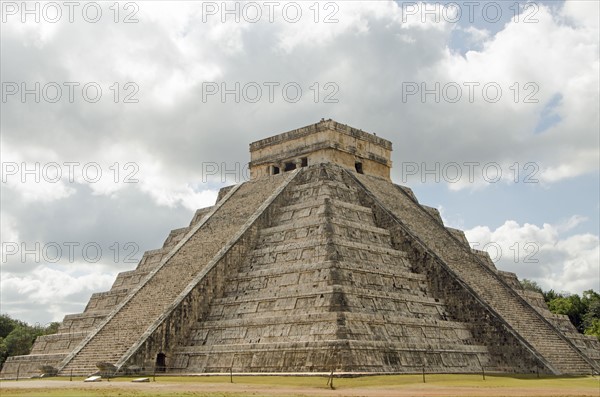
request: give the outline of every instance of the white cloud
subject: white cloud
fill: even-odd
[[[600,3],[593,1],[571,0],[566,0],[563,6],[561,14],[577,26],[584,26],[588,28],[598,30],[599,26]]]
[[[46,323],[52,321],[61,321],[65,314],[69,314],[68,310],[83,311],[90,295],[95,292],[109,289],[116,276],[116,272],[110,273],[103,273],[96,271],[92,271],[83,275],[75,276],[66,271],[53,269],[41,264],[31,272],[19,275],[3,272],[0,283],[2,298],[2,312],[31,323]]]
[[[486,29],[479,29],[473,26],[469,26],[462,29],[469,35],[471,42],[470,44],[476,44],[483,43],[490,39],[491,35],[490,31]]]
[[[520,279],[527,278],[536,281],[546,290],[551,289],[576,293],[589,289],[599,290],[600,284],[600,240],[598,236],[588,233],[566,236],[567,232],[586,220],[576,215],[562,223],[555,225],[545,223],[541,227],[526,223],[522,225],[515,221],[509,220],[494,230],[486,226],[478,226],[464,231],[473,248],[487,251],[499,270],[515,272]]]
[[[62,177],[63,169],[62,164],[56,161],[58,154],[48,149],[32,146],[21,152],[9,144],[3,143],[1,152],[2,160],[2,181],[3,189],[12,189],[18,192],[25,202],[48,202],[68,197],[75,192]]]
[[[5,259],[7,258],[9,254],[12,254],[15,250],[14,244],[10,244],[12,243],[20,241],[18,229],[16,220],[12,215],[4,211],[0,211],[0,251],[1,259],[0,266],[4,266]]]
[[[509,167],[516,162],[520,163],[535,162],[540,169],[539,176],[543,183],[552,183],[597,171],[600,160],[598,134],[600,123],[597,110],[600,100],[598,89],[600,70],[597,27],[586,18],[578,18],[575,25],[563,24],[561,15],[555,13],[541,4],[536,15],[538,23],[509,22],[501,31],[484,41],[483,49],[468,51],[464,56],[459,53],[448,51],[430,67],[430,72],[421,74],[429,89],[433,88],[435,82],[440,82],[441,87],[448,83],[462,86],[462,98],[455,104],[435,107],[436,116],[442,123],[439,127],[435,124],[430,134],[439,138],[437,145],[445,149],[435,156],[444,163],[455,161],[495,162],[501,165],[505,182],[510,182],[512,174]],[[534,134],[534,129],[545,106],[557,93],[563,96],[555,111],[561,119],[542,134]],[[488,185],[479,175],[474,183],[465,178],[456,183],[449,184],[449,189],[480,188]],[[500,87],[502,95],[498,102],[491,103],[484,98],[482,89],[485,84]],[[479,84],[474,90],[472,103],[468,102],[469,90],[464,84],[471,82]],[[445,97],[454,98],[453,90],[447,96],[441,88],[441,105]],[[580,1],[575,5],[568,3],[567,8],[578,8]],[[422,158],[432,157],[422,153],[414,153]],[[537,103],[524,103],[526,97]],[[466,31],[477,30],[471,26]],[[492,88],[489,98],[495,93]],[[432,125],[436,120],[427,120]]]

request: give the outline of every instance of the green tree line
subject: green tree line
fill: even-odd
[[[550,311],[557,314],[567,315],[571,322],[580,333],[595,336],[600,340],[600,294],[592,290],[584,291],[580,297],[578,294],[558,293],[553,290],[545,291],[535,282],[525,279],[520,282],[525,289],[541,293]]]
[[[59,324],[58,322],[52,322],[45,326],[38,325],[32,326],[22,321],[13,318],[3,313],[0,317],[0,369],[8,357],[13,356],[29,354],[36,338],[41,335],[53,334],[57,332]]]

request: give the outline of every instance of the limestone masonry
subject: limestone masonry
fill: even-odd
[[[540,294],[522,289],[515,274],[497,270],[486,252],[471,249],[462,231],[445,227],[436,209],[420,205],[410,189],[390,181],[392,142],[328,119],[315,124],[251,143],[250,181],[222,189],[214,206],[198,210],[187,227],[171,231],[162,248],[146,252],[135,270],[119,273],[110,291],[93,294],[83,313],[66,315],[57,334],[38,337],[30,355],[9,358],[1,372],[3,378],[38,375],[42,369],[62,375],[89,375],[99,371],[98,363],[109,363],[121,373],[140,371],[178,373],[235,372],[314,372],[399,373],[422,372],[504,372],[566,374],[587,374],[600,370],[600,344],[596,338],[579,334],[566,317],[550,313]]]

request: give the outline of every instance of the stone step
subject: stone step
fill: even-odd
[[[280,259],[284,261],[291,260],[296,260],[302,257],[310,259],[302,255],[304,250],[309,249],[319,255],[325,255],[327,244],[334,246],[341,258],[348,260],[356,259],[383,262],[383,263],[390,264],[399,260],[408,266],[407,257],[406,253],[394,249],[379,242],[375,243],[363,243],[352,241],[336,236],[333,237],[330,242],[318,236],[313,237],[308,237],[300,241],[283,244],[276,243],[264,245],[255,249],[252,254],[251,263],[267,255],[271,257],[281,255],[286,257]]]
[[[196,210],[196,211],[189,225],[191,227],[192,227],[199,223],[213,208],[213,206],[209,206],[211,207],[207,207]]]
[[[121,289],[134,287],[143,281],[144,277],[149,274],[149,270],[136,270],[138,269],[118,273],[116,278],[111,288],[111,292],[114,289]]]
[[[129,288],[114,288],[107,292],[93,293],[84,311],[86,313],[102,311],[109,311],[113,309],[116,305],[126,297],[129,291]]]
[[[390,242],[389,236],[373,233],[358,229],[348,229],[335,224],[324,224],[322,228],[313,230],[297,231],[292,234],[296,237],[282,239],[281,237],[268,240],[264,239],[260,239],[256,248],[253,252],[253,256],[260,256],[266,253],[277,253],[294,249],[299,249],[319,247],[324,247],[330,244],[343,248],[350,248],[387,254],[395,256],[399,255],[405,257],[406,255],[400,251],[393,249]]]
[[[391,284],[397,288],[403,289],[417,282],[420,287],[425,287],[426,276],[411,271],[403,264],[392,266],[382,263],[370,263],[361,260],[349,261],[351,260],[331,261],[321,260],[317,261],[305,260],[286,262],[284,267],[277,263],[254,265],[249,262],[240,267],[238,273],[240,278],[253,277],[254,273],[258,277],[273,274],[283,274],[296,271],[303,273],[331,268],[338,269],[344,273],[369,274],[379,275],[384,280],[391,280]],[[231,275],[232,280],[238,279],[236,275]]]
[[[316,188],[339,189],[346,191],[355,193],[359,191],[357,187],[348,185],[343,182],[324,178],[322,180],[321,178],[316,180],[310,180],[305,183],[300,183],[296,184],[289,189],[288,194],[292,194],[296,192],[303,192],[307,190],[312,190]]]
[[[168,236],[165,240],[162,247],[165,251],[169,251],[176,246],[179,241],[191,230],[191,227],[187,226],[189,227],[185,227],[171,230]]]
[[[253,315],[258,312],[264,312],[280,310],[293,310],[309,308],[314,309],[319,307],[326,308],[330,307],[332,299],[343,295],[346,311],[396,312],[418,314],[422,316],[433,316],[437,319],[441,319],[445,314],[443,301],[429,297],[423,294],[419,295],[412,293],[385,291],[375,291],[370,288],[359,288],[352,286],[331,286],[323,285],[308,289],[295,284],[278,287],[277,289],[267,288],[249,291],[243,295],[233,295],[213,300],[211,315],[215,316],[214,311],[220,309],[234,316],[244,315]]]
[[[374,222],[371,209],[357,205],[347,204],[343,206],[339,204],[343,201],[338,201],[337,205],[330,205],[328,211],[326,218],[325,213],[326,209],[325,205],[304,207],[299,209],[294,209],[293,206],[282,208],[275,217],[276,224],[283,225],[296,222],[308,218],[321,218],[325,221],[330,217],[334,217],[350,221],[364,223],[374,227]]]
[[[65,316],[59,327],[58,332],[61,333],[71,333],[85,331],[89,331],[102,322],[109,313],[109,311],[105,310],[103,311],[99,310],[86,313],[69,314]]]
[[[149,272],[156,268],[160,263],[162,259],[168,254],[168,250],[162,248],[157,249],[145,251],[136,269],[142,271]]]
[[[279,207],[278,214],[317,208],[322,210],[318,214],[322,213],[326,203],[329,202],[331,208],[340,210],[345,209],[372,215],[372,209],[352,202],[348,202],[334,197],[330,198],[328,197],[318,196],[302,200],[295,203]]]
[[[339,340],[332,338],[312,341],[263,342],[245,343],[240,344],[234,343],[227,343],[212,345],[199,345],[180,347],[175,350],[175,354],[197,354],[201,353],[220,354],[228,352],[240,353],[245,351],[250,352],[287,350],[285,346],[301,348],[331,348],[332,345],[339,344]],[[485,346],[479,345],[449,344],[445,346],[437,346],[426,341],[408,340],[393,342],[387,341],[365,340],[360,341],[354,340],[349,340],[344,343],[354,349],[358,349],[368,347],[372,349],[381,348],[411,352],[442,353],[467,353],[474,354],[476,353],[487,354],[488,350]]]
[[[241,268],[239,272],[228,279],[228,283],[234,284],[237,282],[298,274],[301,280],[297,283],[309,284],[321,280],[330,280],[331,272],[336,272],[336,282],[340,282],[339,277],[352,283],[356,283],[363,277],[374,277],[382,280],[375,282],[369,281],[364,284],[375,284],[379,286],[389,285],[395,289],[417,289],[425,286],[425,276],[381,264],[378,268],[363,262],[353,262],[321,261],[319,262],[303,262],[283,267],[279,266],[262,266],[256,269],[247,267]]]
[[[380,326],[384,325],[392,328],[404,326],[424,329],[443,330],[452,330],[460,333],[459,338],[463,340],[471,340],[470,332],[465,324],[458,322],[447,320],[440,320],[427,317],[413,317],[403,316],[398,313],[383,314],[378,312],[372,313],[361,313],[347,312],[342,314],[334,312],[310,312],[301,314],[295,313],[285,316],[277,316],[272,313],[267,312],[262,315],[253,316],[239,319],[209,320],[203,321],[198,323],[192,327],[192,332],[215,329],[219,329],[223,330],[232,328],[249,327],[254,327],[268,325],[287,325],[298,326],[304,324],[308,324],[327,321],[334,322],[341,318],[347,323],[361,323]],[[431,334],[427,331],[427,335]]]
[[[388,276],[379,274],[373,271],[363,272],[345,268],[324,268],[311,271],[294,272],[284,268],[274,269],[270,272],[261,271],[249,273],[240,273],[234,278],[228,280],[225,289],[225,296],[240,297],[260,294],[262,290],[280,291],[289,290],[309,290],[313,291],[334,286],[373,289],[381,292],[410,294],[418,297],[427,295],[427,288],[424,281],[411,278],[405,278],[398,276]]]
[[[357,189],[338,182],[324,181],[318,181],[295,186],[289,191],[288,196],[291,202],[299,202],[303,200],[308,200],[320,197],[335,198],[349,203],[360,204],[356,194]]]
[[[321,217],[309,217],[291,222],[280,224],[277,226],[266,228],[261,230],[259,239],[259,243],[272,236],[281,236],[280,239],[289,239],[286,233],[307,229],[316,229],[321,234],[325,225],[331,225],[338,226],[350,229],[354,229],[376,234],[384,238],[389,238],[390,234],[388,230],[374,226],[364,222],[357,222],[353,220],[344,219],[339,217],[334,216],[329,219],[324,219]],[[304,237],[302,234],[298,237]]]
[[[228,372],[230,367],[235,371],[240,367],[252,372],[273,371],[277,368],[283,372],[308,371],[322,371],[335,368],[344,361],[343,365],[348,371],[365,372],[420,372],[423,366],[427,366],[428,371],[463,372],[468,368],[479,368],[481,362],[486,365],[487,348],[483,346],[474,346],[459,345],[434,351],[425,344],[416,344],[410,345],[400,342],[395,343],[380,341],[355,341],[323,340],[322,341],[304,342],[237,344],[227,344],[210,347],[204,346],[196,346],[177,349],[173,362],[175,367],[184,367],[201,372]]]
[[[21,356],[12,356],[7,358],[2,367],[2,378],[7,379],[16,379],[17,375],[21,378],[34,376],[38,376],[42,373],[39,368],[42,365],[48,365],[56,367],[61,360],[66,356],[66,353],[54,353],[52,354],[33,354]]]

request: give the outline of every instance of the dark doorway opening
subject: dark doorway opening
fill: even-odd
[[[156,358],[156,362],[155,369],[156,367],[156,372],[166,372],[166,355],[163,353],[158,353]]]
[[[284,171],[286,172],[291,171],[296,169],[296,164],[292,162],[288,162],[284,164],[286,165],[285,166]]]
[[[280,173],[280,168],[276,166],[272,166],[272,174],[275,175]]]
[[[360,173],[358,174],[363,174],[363,170],[362,163],[360,162],[355,162],[355,166],[356,172]]]
[[[302,157],[304,158],[301,158],[301,167],[305,167],[308,166],[308,159],[306,157]]]

